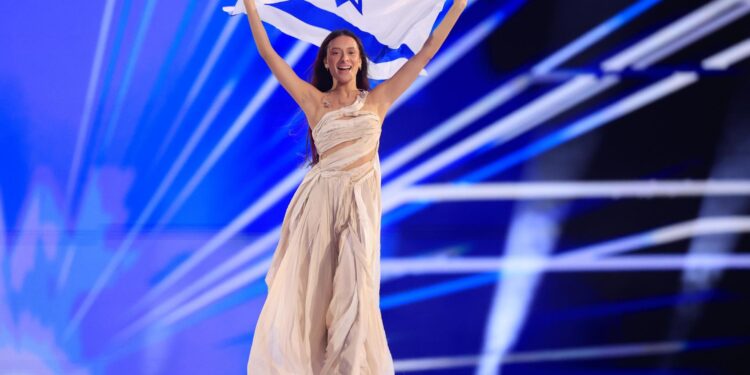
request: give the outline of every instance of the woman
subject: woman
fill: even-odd
[[[466,5],[466,0],[455,0],[449,11],[421,49],[390,78],[368,93],[367,62],[362,43],[349,31],[334,31],[323,41],[315,62],[312,83],[303,81],[274,50],[263,27],[253,0],[243,0],[258,51],[280,83],[303,110],[310,127],[312,166],[297,189],[287,209],[282,226],[280,239],[266,277],[269,293],[257,323],[247,368],[248,374],[256,375],[277,374],[303,375],[312,374],[394,374],[393,363],[386,339],[379,307],[379,273],[381,203],[380,196],[380,167],[377,153],[382,122],[389,108],[414,80],[444,42]]]

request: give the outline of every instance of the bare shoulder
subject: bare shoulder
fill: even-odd
[[[324,99],[325,93],[315,89],[313,93],[311,93],[309,101],[302,108],[307,120],[309,128],[314,128],[320,120],[325,114],[329,110],[324,105]]]

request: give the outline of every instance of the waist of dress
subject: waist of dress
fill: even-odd
[[[345,177],[349,179],[353,182],[356,182],[367,177],[376,171],[378,162],[379,162],[377,156],[366,162],[349,169],[341,169],[327,165],[321,161],[314,165],[309,172],[324,178],[333,177]]]

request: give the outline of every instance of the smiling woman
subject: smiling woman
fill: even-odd
[[[394,374],[394,368],[379,308],[380,273],[381,177],[378,151],[382,122],[390,106],[411,84],[444,42],[466,5],[465,1],[456,1],[421,49],[390,78],[370,92],[365,51],[361,40],[348,30],[333,31],[324,39],[314,64],[312,82],[304,82],[273,49],[263,27],[254,0],[245,0],[244,4],[258,51],[280,83],[303,110],[308,121],[312,158],[312,166],[295,192],[285,214],[278,244],[266,278],[269,293],[257,322],[247,368],[249,374]]]
[[[325,113],[330,113],[330,108],[341,108],[353,104],[350,99],[341,99],[332,95],[336,90],[338,85],[354,81],[358,91],[369,89],[367,58],[361,40],[354,34],[347,30],[339,30],[330,33],[322,42],[313,66],[313,75],[310,83],[325,94],[322,100],[323,112],[314,118],[307,117],[310,127],[308,133],[308,143],[310,147],[310,153],[311,165],[316,164],[323,155],[319,154],[312,132],[315,126],[320,123]]]

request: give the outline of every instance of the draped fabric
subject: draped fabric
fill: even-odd
[[[362,91],[353,104],[327,113],[313,129],[313,137],[321,159],[306,175],[294,194],[285,214],[279,242],[266,278],[269,292],[257,323],[247,368],[248,375],[285,374],[301,375],[312,374],[394,374],[393,363],[386,339],[379,306],[379,275],[381,200],[380,191],[381,175],[377,152],[381,129],[381,120],[375,113],[362,110],[368,92]]]

